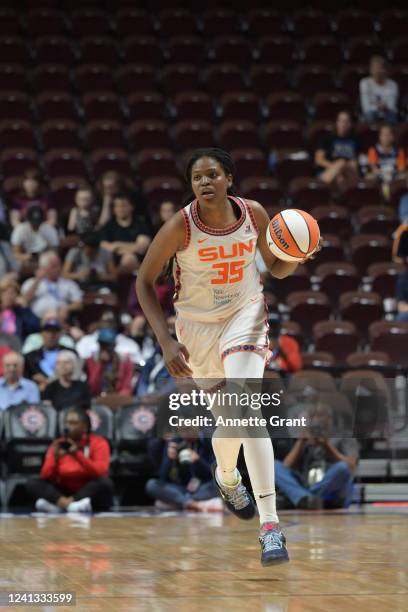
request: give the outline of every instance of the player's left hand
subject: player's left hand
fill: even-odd
[[[316,256],[318,252],[322,249],[323,243],[323,238],[324,237],[320,236],[318,244],[316,248],[311,254],[306,257],[301,261],[298,263],[303,264],[307,262],[307,261],[315,259]]]

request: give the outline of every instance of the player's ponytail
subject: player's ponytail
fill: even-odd
[[[184,176],[187,187],[187,191],[183,199],[182,206],[186,206],[196,198],[191,188],[191,180],[192,168],[197,161],[203,157],[210,157],[216,160],[222,167],[226,175],[230,175],[234,176],[236,171],[232,158],[228,152],[220,148],[214,147],[210,148],[203,148],[195,150],[186,164]],[[236,187],[232,184],[227,191],[228,195],[236,196],[238,195]]]

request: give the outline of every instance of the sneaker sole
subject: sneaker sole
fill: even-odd
[[[281,565],[289,562],[290,560],[288,555],[286,558],[277,559],[273,559],[267,560],[265,561],[261,560],[261,565],[265,567],[273,565]]]

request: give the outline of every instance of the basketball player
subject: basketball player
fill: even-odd
[[[258,248],[271,274],[280,279],[290,275],[298,265],[277,260],[268,247],[265,234],[270,218],[260,203],[236,197],[233,184],[234,166],[229,153],[217,148],[195,150],[186,167],[186,179],[192,191],[185,207],[162,226],[151,244],[138,273],[136,288],[140,303],[162,349],[165,363],[172,376],[199,379],[263,379],[268,340],[262,284],[255,262],[255,255]],[[235,515],[243,519],[251,519],[255,513],[254,501],[243,484],[237,468],[238,455],[242,443],[246,463],[260,517],[261,562],[264,566],[289,560],[276,509],[273,447],[266,430],[264,437],[229,438],[220,426],[213,434],[213,447],[217,464],[214,468],[214,476],[225,504]],[[175,287],[176,330],[178,341],[171,337],[154,289],[155,281],[168,261],[172,259]]]

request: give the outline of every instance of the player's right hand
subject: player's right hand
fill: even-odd
[[[162,347],[164,361],[167,369],[172,376],[179,378],[191,377],[193,373],[188,364],[189,356],[187,348],[182,344],[172,338]]]

